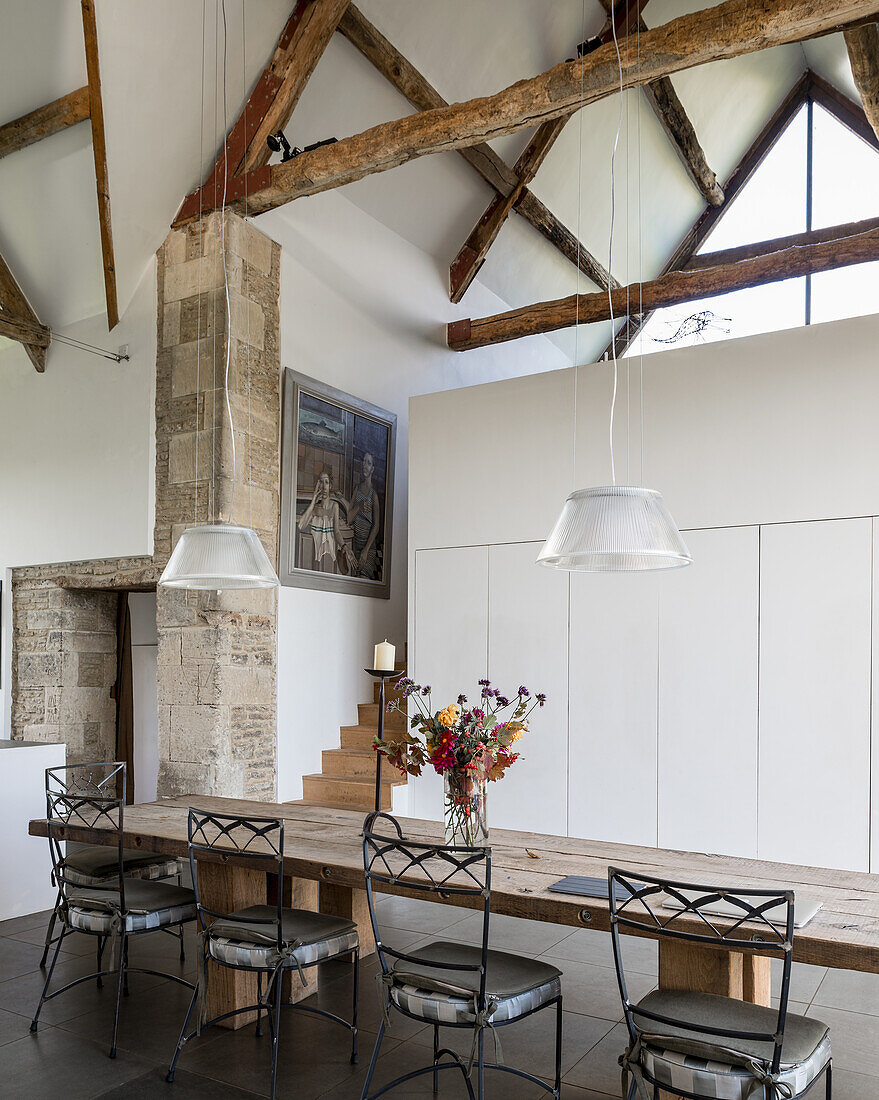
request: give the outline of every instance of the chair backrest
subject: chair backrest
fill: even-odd
[[[478,1008],[484,1008],[487,958],[489,935],[491,874],[491,848],[483,846],[440,845],[406,839],[396,819],[385,812],[373,812],[365,819],[363,833],[363,857],[370,917],[383,974],[390,973],[389,957],[431,968],[480,974]],[[399,885],[426,895],[435,895],[444,900],[455,897],[479,898],[483,914],[480,964],[453,964],[399,951],[383,942],[376,917],[374,894],[375,884]]]
[[[707,1042],[717,1038],[773,1044],[772,1073],[779,1070],[789,998],[794,928],[794,895],[792,891],[711,886],[664,879],[642,873],[610,867],[608,871],[611,929],[616,970],[628,1029],[632,1042],[640,1032],[649,1032],[649,1020],[704,1033]],[[706,945],[717,949],[749,953],[759,944],[759,953],[781,958],[783,965],[777,1024],[772,1032],[747,1032],[713,1027],[700,1020],[684,1020],[641,1009],[629,1000],[624,976],[620,931],[621,927],[649,931],[654,937]],[[716,910],[718,902],[735,915],[720,915]]]
[[[256,816],[241,816],[203,811],[190,808],[188,816],[188,842],[190,866],[196,901],[200,930],[207,928],[206,916],[222,920],[226,923],[265,926],[265,936],[273,938],[279,950],[282,942],[284,823],[282,819]],[[203,857],[202,862],[216,861],[220,852],[224,856],[234,855],[236,863],[244,862],[275,880],[277,903],[275,914],[262,918],[235,918],[232,913],[215,910],[204,905],[200,888],[197,857],[200,852]]]
[[[115,833],[115,845],[118,866],[116,880],[110,889],[119,891],[121,910],[125,910],[123,863],[123,813],[126,772],[125,762],[113,761],[62,766],[48,769],[45,773],[45,786],[47,809],[47,830],[55,880],[64,898],[68,900],[69,885],[65,877],[64,831],[69,828]]]

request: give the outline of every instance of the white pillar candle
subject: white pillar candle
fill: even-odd
[[[393,671],[395,667],[395,646],[386,640],[374,646],[374,659],[373,668],[377,670],[388,671]]]

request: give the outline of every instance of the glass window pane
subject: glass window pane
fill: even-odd
[[[814,110],[813,179],[813,229],[879,216],[879,154],[847,129],[816,103]]]
[[[812,276],[812,296],[811,317],[812,323],[817,323],[879,312],[879,261],[826,272]]]

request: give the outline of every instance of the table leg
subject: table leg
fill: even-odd
[[[287,907],[319,912],[319,883],[315,880],[308,880],[285,875],[283,885],[284,894],[283,905]],[[316,966],[303,970],[302,974],[307,981],[304,986],[299,972],[295,967],[283,975],[282,1002],[290,1004],[296,1003],[318,992],[318,979],[319,967]]]
[[[369,912],[367,897],[365,889],[359,889],[326,882],[320,882],[320,912],[351,919],[357,924],[359,938],[361,959],[375,952],[375,942]]]
[[[682,941],[662,939],[659,946],[659,988],[678,989],[718,994],[768,1006],[770,1002],[770,957],[740,953]]]
[[[198,865],[199,892],[204,906],[217,912],[226,913],[252,905],[264,905],[266,901],[266,876],[264,872],[225,864],[200,861]],[[209,963],[209,976],[207,994],[207,1010],[208,1018],[257,1002],[257,985],[255,973],[237,970]],[[220,1025],[232,1029],[238,1029],[255,1020],[256,1012],[238,1013]]]

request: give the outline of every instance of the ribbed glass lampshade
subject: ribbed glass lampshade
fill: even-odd
[[[589,488],[572,493],[567,499],[560,516],[536,561],[541,565],[573,571],[620,572],[661,570],[689,565],[693,559],[659,492],[645,488],[621,485]]]
[[[190,527],[183,532],[160,579],[160,584],[170,587],[205,590],[223,590],[277,587],[279,581],[256,532],[249,528],[224,523]]]

